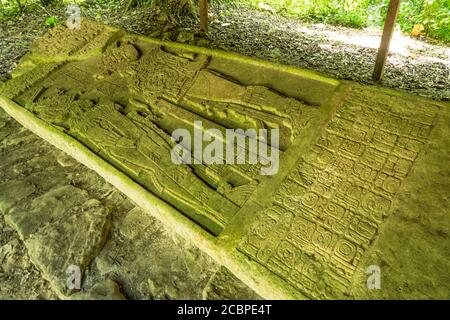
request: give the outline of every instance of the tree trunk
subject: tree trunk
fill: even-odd
[[[207,33],[208,29],[208,0],[200,0],[199,2],[199,6],[200,26],[200,33],[205,34]]]

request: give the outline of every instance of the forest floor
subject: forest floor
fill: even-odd
[[[370,83],[381,31],[361,30],[318,24],[306,23],[267,12],[263,12],[247,8],[213,5],[210,9],[210,28],[207,39],[201,39],[196,33],[198,25],[197,19],[167,14],[155,7],[135,7],[123,14],[125,9],[121,4],[99,3],[94,1],[83,4],[81,11],[83,16],[111,25],[123,28],[129,32],[167,40],[183,42],[230,51],[249,56],[317,71],[341,79],[353,80],[364,83]],[[394,37],[382,85],[441,100],[450,100],[450,47],[443,44],[433,44],[396,33]],[[63,23],[67,17],[66,8],[63,6],[29,9],[17,17],[0,20],[1,31],[0,36],[0,79],[8,79],[13,69],[35,38],[45,33],[48,29],[44,22],[50,16],[57,16]]]

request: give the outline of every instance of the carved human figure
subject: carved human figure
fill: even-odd
[[[154,46],[137,60],[132,61],[127,71],[123,73],[128,80],[130,91],[145,98],[150,103],[158,99],[165,99],[181,107],[224,126],[229,128],[256,129],[267,129],[276,128],[280,129],[280,149],[286,149],[301,129],[306,125],[314,112],[315,108],[290,97],[286,97],[264,86],[245,86],[216,72],[207,68],[208,62],[208,56],[202,55],[190,54],[184,51],[170,51],[160,46]]]

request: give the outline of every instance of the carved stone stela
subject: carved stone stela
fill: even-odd
[[[332,105],[312,103],[276,90],[270,86],[245,84],[221,70],[210,68],[211,62],[218,57],[188,51],[125,35],[119,31],[84,20],[80,31],[59,27],[34,44],[31,51],[17,71],[17,76],[0,87],[0,94],[22,106],[46,123],[77,140],[150,192],[175,208],[213,236],[218,237],[245,212],[260,187],[272,183],[259,173],[261,165],[249,164],[235,165],[173,164],[170,151],[177,144],[170,138],[173,131],[181,127],[194,132],[194,121],[202,121],[203,130],[216,129],[223,133],[227,129],[280,129],[280,178],[265,197],[269,205],[259,211],[238,242],[237,251],[309,298],[331,298],[349,295],[354,275],[362,259],[377,237],[384,222],[389,218],[396,196],[431,134],[440,109],[437,105],[429,104],[413,109],[414,100],[378,92],[376,102],[371,99],[375,89],[355,85]],[[294,158],[293,167],[284,167],[284,156]],[[314,136],[306,135],[312,130],[317,130]],[[320,125],[315,128],[310,124],[314,121]]]

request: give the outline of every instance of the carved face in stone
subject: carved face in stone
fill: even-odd
[[[133,44],[129,41],[116,41],[108,48],[102,56],[102,65],[105,70],[103,75],[110,75],[116,72],[122,73],[134,62],[140,58],[140,53],[138,48]]]
[[[203,67],[203,62],[182,56],[175,53],[165,51],[163,47],[157,46],[145,54],[141,58],[131,65],[127,72],[131,76],[129,85],[131,91],[141,94],[149,94],[155,96],[162,96],[179,99],[190,87],[195,79],[198,72]]]

